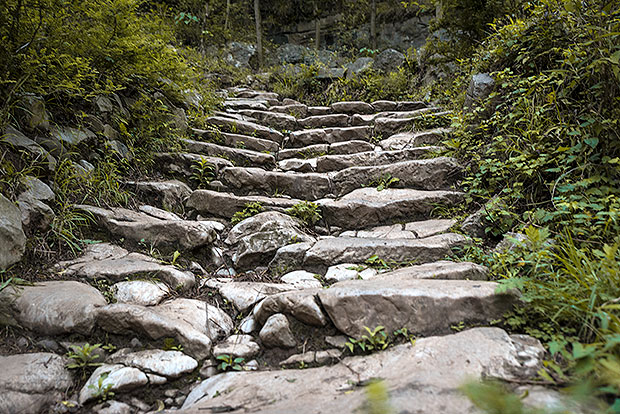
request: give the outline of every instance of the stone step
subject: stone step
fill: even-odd
[[[200,164],[206,162],[212,169],[213,176],[217,176],[222,169],[235,166],[232,162],[227,159],[217,157],[191,153],[157,153],[153,155],[161,171],[171,173],[181,174],[188,178],[195,174],[195,167]]]
[[[350,115],[359,114],[370,114],[375,112],[375,108],[370,104],[360,101],[343,101],[341,102],[333,103],[330,107],[334,113],[342,113]]]
[[[136,192],[146,194],[150,199],[151,204],[161,207],[167,210],[176,211],[182,206],[186,198],[189,197],[192,191],[188,185],[178,180],[167,180],[163,181],[127,181],[122,184]]]
[[[279,96],[276,92],[259,91],[247,90],[236,93],[236,98],[251,99],[256,99],[275,100],[279,100]]]
[[[330,128],[323,128],[295,131],[289,134],[285,147],[290,148],[297,148],[317,144],[332,144],[337,142],[341,142],[355,140],[370,141],[372,134],[372,128],[368,126],[358,126],[356,127]]]
[[[256,123],[245,121],[232,119],[219,116],[212,116],[205,120],[206,124],[217,128],[226,132],[255,136],[259,138],[266,139],[281,144],[284,138],[283,134],[273,129]]]
[[[331,193],[330,181],[327,174],[268,171],[258,168],[231,167],[223,170],[220,175],[220,179],[225,186],[233,191],[244,193],[264,194],[268,195],[281,194],[296,198],[308,200],[315,200],[326,196]]]
[[[363,167],[351,167],[337,172],[329,173],[331,180],[333,192],[336,196],[341,196],[361,187],[368,186],[377,186],[380,180],[385,181],[389,178],[398,178],[398,181],[390,185],[399,188],[409,188],[427,190],[445,190],[455,183],[460,171],[460,167],[455,159],[447,157],[438,157],[436,158],[398,162],[391,164]]]
[[[222,217],[230,219],[235,213],[244,209],[247,204],[254,203],[260,203],[263,207],[264,211],[276,211],[283,212],[287,209],[300,202],[302,200],[279,197],[251,196],[237,196],[233,194],[207,190],[195,190],[189,197],[186,203],[186,207],[196,210],[200,214],[208,216],[213,216]]]
[[[456,220],[448,219],[432,219],[430,220],[418,221],[406,223],[401,223],[376,227],[365,230],[352,230],[343,232],[338,236],[343,237],[373,238],[396,239],[414,239],[423,238],[446,232],[458,222]]]
[[[392,135],[385,139],[381,140],[377,145],[384,150],[395,150],[411,148],[427,145],[434,145],[441,141],[445,135],[451,132],[451,129],[441,128],[418,132],[403,132]]]
[[[298,123],[301,128],[315,128],[342,127],[347,127],[349,124],[349,116],[345,114],[331,114],[329,115],[320,115],[312,116],[301,119],[298,120]]]
[[[304,269],[310,271],[323,272],[330,266],[343,263],[365,263],[370,257],[375,256],[389,263],[394,262],[400,263],[413,262],[425,263],[440,260],[453,253],[453,249],[464,246],[469,240],[461,235],[453,233],[447,233],[420,239],[390,239],[368,238],[330,237],[321,239],[306,252],[304,260]]]
[[[364,326],[372,329],[377,326],[383,326],[388,333],[405,327],[410,333],[427,335],[450,332],[451,326],[462,324],[489,324],[492,320],[499,319],[518,302],[519,294],[516,290],[497,293],[498,284],[494,282],[461,280],[435,280],[411,278],[404,273],[377,277],[366,280],[351,280],[336,283],[318,293],[320,302],[334,324],[343,333],[352,337],[359,337],[365,333]]]
[[[416,117],[402,119],[386,118],[378,118],[374,120],[375,134],[385,137],[404,130],[415,130],[421,119],[425,118],[425,114],[422,114]],[[445,112],[434,112],[427,115],[435,119],[441,118],[450,114],[451,112],[447,111]]]
[[[439,205],[450,206],[462,202],[464,194],[459,192],[451,191],[424,191],[408,189],[396,189],[390,188],[379,191],[375,188],[362,188],[353,191],[336,200],[330,199],[324,199],[316,201],[321,207],[322,215],[328,225],[349,229],[358,229],[388,223],[392,223],[405,220],[420,219],[428,217],[434,208]]]
[[[263,111],[268,109],[269,105],[268,101],[264,100],[246,99],[231,99],[229,98],[224,101],[223,105],[225,109],[236,110],[248,109],[249,110],[261,110]]]
[[[484,281],[488,280],[488,268],[474,263],[467,262],[438,261],[419,265],[406,267],[379,274],[382,278],[386,279],[394,277],[401,279],[413,280],[424,279],[449,280],[461,280]]]
[[[381,100],[370,103],[376,111],[412,111],[425,108],[428,106],[427,103],[419,101],[400,101],[400,102],[384,100]]]
[[[463,384],[491,376],[500,381],[523,383],[535,378],[546,352],[538,340],[524,335],[510,335],[499,328],[475,328],[462,332],[443,336],[420,338],[413,344],[409,343],[392,347],[384,351],[362,356],[348,357],[335,365],[315,368],[250,372],[235,372],[220,374],[203,381],[194,388],[177,414],[196,414],[226,411],[262,414],[309,414],[313,413],[334,414],[369,412],[369,386],[379,378],[381,382],[375,389],[390,396],[385,404],[382,398],[377,396],[375,412],[460,414],[480,411],[461,391]],[[557,399],[550,398],[546,404],[550,412]]]
[[[145,243],[149,246],[175,250],[190,250],[194,248],[211,244],[217,237],[217,232],[222,231],[224,226],[217,222],[205,221],[177,220],[162,220],[147,214],[122,208],[113,208],[107,209],[86,205],[76,205],[74,208],[90,213],[97,219],[98,223],[116,237],[123,238],[136,244]]]
[[[417,118],[423,114],[438,113],[441,109],[432,107],[430,108],[424,108],[413,111],[406,111],[402,112],[396,111],[388,111],[371,114],[362,115],[358,114],[352,115],[349,121],[351,126],[372,125],[378,119],[408,119]]]
[[[203,141],[209,141],[217,144],[236,148],[245,149],[261,152],[267,152],[276,153],[280,147],[278,143],[271,140],[264,139],[246,135],[222,132],[214,129],[210,130],[192,129],[192,133],[196,136],[202,138]]]
[[[240,110],[238,113],[255,119],[259,122],[273,128],[280,130],[295,130],[299,129],[299,123],[295,117],[287,114],[273,111],[257,110]]]
[[[310,106],[307,108],[308,116],[315,116],[328,115],[333,113],[333,111],[331,107],[321,106]]]
[[[352,154],[336,155],[327,155],[316,158],[316,172],[322,172],[337,171],[352,167],[373,166],[383,165],[416,159],[432,151],[438,151],[441,147],[420,147],[416,148],[393,151],[376,151],[360,152]]]
[[[341,155],[372,151],[375,149],[375,145],[367,141],[353,140],[328,144],[316,144],[304,147],[287,149],[283,149],[278,152],[278,160],[281,160],[293,158],[314,158],[325,155]]]
[[[274,112],[286,114],[293,116],[296,118],[303,118],[307,116],[308,112],[308,106],[304,104],[298,103],[289,103],[291,104],[273,106],[269,107],[268,110]]]
[[[186,139],[182,139],[185,149],[194,153],[215,157],[223,158],[232,161],[234,165],[245,166],[257,166],[271,169],[275,167],[275,157],[272,155],[245,149],[233,148],[216,144]]]

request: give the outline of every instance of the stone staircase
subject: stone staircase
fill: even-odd
[[[393,413],[455,413],[478,412],[457,390],[467,379],[494,378],[514,385],[527,384],[541,367],[544,349],[534,338],[510,334],[492,325],[520,299],[517,291],[496,292],[497,284],[487,280],[487,269],[474,263],[446,261],[469,239],[451,231],[457,221],[433,216],[434,209],[463,203],[463,195],[456,188],[461,170],[457,159],[433,156],[444,129],[416,130],[420,118],[446,114],[422,102],[340,102],[327,107],[312,107],[266,92],[232,88],[221,112],[207,119],[207,129],[192,129],[194,137],[183,141],[185,152],[157,154],[157,163],[167,180],[124,183],[151,203],[137,210],[76,206],[92,215],[113,241],[91,245],[80,258],[54,265],[55,280],[2,293],[2,300],[12,300],[13,318],[46,340],[50,352],[0,357],[0,364],[7,369],[0,383],[7,390],[0,398],[11,412],[52,412],[48,405],[57,399],[76,399],[83,412],[112,413],[156,412],[158,399],[169,412],[357,413],[369,404],[363,386],[383,379]],[[120,350],[109,354],[84,385],[61,364],[63,342],[52,339],[76,334],[92,343],[103,334],[125,339]],[[345,345],[349,337],[369,345],[381,335],[368,339],[369,332],[379,327],[393,340],[393,332],[401,333],[401,343],[368,355],[351,356]],[[183,270],[145,254],[144,247],[202,257]],[[310,227],[286,212],[304,201],[317,203],[323,218]],[[212,178],[201,190],[188,185],[198,164],[207,164]],[[252,203],[260,203],[261,211],[231,227],[229,219]],[[554,392],[529,385],[530,400],[560,401]],[[96,405],[101,375],[107,372],[101,383],[115,393],[114,401]],[[20,368],[25,364],[39,374],[37,382],[10,388],[7,383],[26,384]],[[223,356],[240,359],[233,372],[217,373]],[[112,287],[107,298],[90,284],[103,279]],[[68,384],[82,384],[75,397],[65,395]]]

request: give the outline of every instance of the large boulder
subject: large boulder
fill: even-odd
[[[404,64],[405,60],[405,55],[393,49],[386,49],[377,56],[373,64],[373,68],[385,72],[392,72],[397,70]]]
[[[25,250],[26,237],[22,227],[21,213],[19,208],[12,202],[0,193],[0,270],[4,269],[21,260]]]
[[[476,105],[479,104],[489,96],[495,87],[495,80],[487,73],[480,73],[473,75],[467,90],[464,105],[464,107],[471,109]]]
[[[45,411],[63,398],[66,391],[72,387],[73,383],[72,375],[66,367],[67,360],[57,355],[49,353],[34,353],[6,356],[0,356],[0,407],[0,414],[28,413],[37,414]]]
[[[236,225],[229,233],[226,243],[237,248],[233,259],[237,267],[244,269],[263,264],[268,264],[279,248],[291,244],[303,242],[312,242],[317,240],[303,229],[299,220],[285,214],[274,212],[264,212],[249,218]]]
[[[289,64],[298,64],[304,62],[304,58],[308,53],[308,49],[304,46],[293,44],[288,43],[281,46],[277,49],[277,53],[280,63]]]
[[[253,44],[238,42],[230,42],[227,46],[227,52],[226,61],[237,68],[243,68],[256,67],[256,48]]]
[[[311,413],[336,414],[365,411],[368,401],[365,385],[379,378],[383,381],[393,412],[463,414],[477,411],[473,404],[458,389],[467,381],[477,380],[487,377],[511,381],[523,381],[534,377],[542,362],[545,350],[538,341],[529,337],[516,335],[510,336],[500,328],[478,328],[447,336],[419,338],[414,345],[404,344],[368,356],[350,357],[333,366],[298,370],[228,373],[209,378],[193,389],[178,414],[196,414],[231,407],[243,407],[243,412],[279,414],[295,412],[300,414]]]

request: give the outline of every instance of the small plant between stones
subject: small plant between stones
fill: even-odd
[[[384,189],[389,188],[400,181],[400,178],[394,177],[389,173],[387,173],[375,179],[368,184],[368,187],[376,187],[377,191],[383,191]]]
[[[355,353],[355,351],[358,347],[363,353],[369,353],[375,351],[385,350],[390,344],[390,342],[383,326],[378,326],[371,330],[371,329],[365,326],[364,327],[368,334],[362,335],[360,339],[349,338],[345,345],[351,353]]]
[[[215,177],[215,168],[212,164],[211,165],[205,157],[201,157],[201,159],[194,162],[190,167],[192,172],[190,179],[191,181],[195,182],[198,188],[202,188],[207,186]]]
[[[290,215],[294,217],[299,218],[305,225],[309,227],[313,226],[322,219],[322,216],[318,204],[312,202],[306,201],[301,201],[285,211]]]
[[[223,372],[232,370],[236,371],[240,371],[244,368],[242,366],[245,361],[245,359],[241,357],[233,358],[233,355],[220,355],[215,358],[219,361],[222,361],[217,365],[218,370],[223,371]]]
[[[94,391],[93,397],[97,399],[102,402],[105,402],[108,398],[113,397],[115,393],[111,391],[114,384],[110,383],[104,385],[105,380],[108,378],[109,372],[103,372],[98,378],[96,385],[91,383],[88,387]]]
[[[71,350],[65,355],[74,362],[67,364],[67,368],[72,369],[81,369],[84,377],[87,369],[91,367],[97,367],[102,365],[102,363],[97,361],[101,356],[95,352],[101,347],[101,344],[97,344],[91,345],[87,343],[82,346],[74,345],[69,346]]]
[[[262,203],[258,202],[249,203],[245,204],[245,208],[241,211],[235,212],[231,219],[231,225],[235,225],[246,219],[258,214],[262,212],[263,208]]]

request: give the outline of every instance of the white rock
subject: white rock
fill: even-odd
[[[136,280],[137,281],[128,281],[116,283],[113,287],[115,292],[115,296],[118,303],[126,303],[147,306],[156,305],[171,292],[165,284],[157,282]]]
[[[316,274],[301,270],[288,273],[280,278],[280,280],[288,284],[293,286],[298,289],[315,288],[321,288],[322,286],[321,282],[316,278]]]

